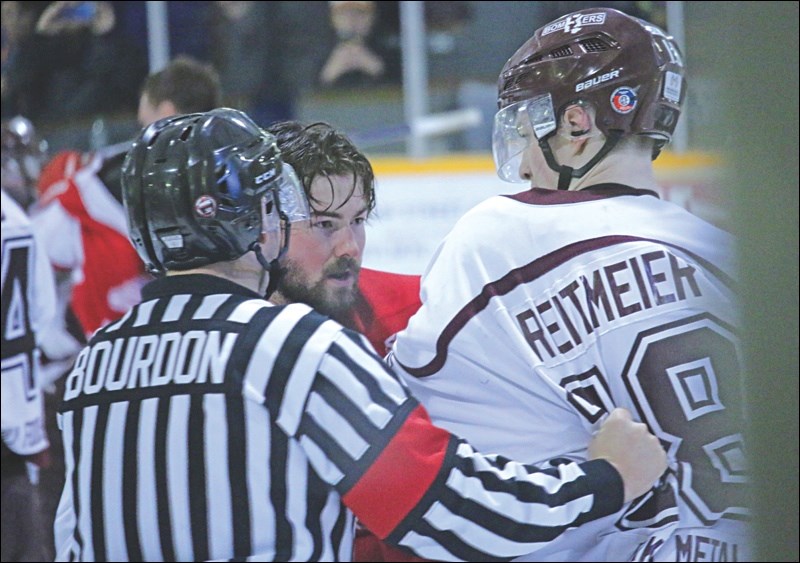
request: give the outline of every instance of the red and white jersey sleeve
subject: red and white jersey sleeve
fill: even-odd
[[[584,459],[591,435],[608,412],[616,407],[627,407],[660,438],[668,449],[670,462],[669,485],[654,490],[617,516],[571,531],[536,556],[550,561],[629,557],[653,529],[711,529],[718,521],[745,519],[741,397],[741,361],[736,331],[735,252],[733,237],[653,194],[613,184],[582,192],[559,192],[535,189],[517,195],[493,197],[466,213],[439,247],[423,276],[421,291],[423,306],[398,335],[389,359],[435,422],[466,438],[479,449],[538,464],[554,458]],[[653,547],[643,556],[657,557]]]
[[[42,186],[41,207],[34,218],[37,229],[48,239],[48,255],[54,267],[72,271],[73,282],[72,307],[86,334],[90,335],[98,328],[120,317],[141,299],[141,287],[149,279],[128,237],[124,207],[109,191],[97,175],[103,163],[99,156],[94,156],[84,163],[79,153],[70,152],[59,155],[45,168],[42,177],[46,184]]]

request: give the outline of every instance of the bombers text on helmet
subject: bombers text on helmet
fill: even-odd
[[[288,234],[290,222],[308,219],[308,207],[300,184],[290,166],[282,162],[274,137],[260,128],[245,114],[237,110],[221,108],[209,112],[176,116],[157,121],[143,130],[128,153],[123,168],[123,200],[127,213],[131,239],[138,253],[152,273],[162,273],[167,270],[185,270],[213,263],[236,259],[253,249],[263,267],[269,267],[257,246],[262,230],[269,230],[262,223],[263,212],[277,231],[282,218]],[[288,235],[284,239],[282,253],[288,243]]]
[[[610,8],[592,8],[578,11],[562,17],[542,27],[507,61],[498,79],[498,113],[495,118],[494,143],[495,160],[500,177],[518,182],[518,167],[512,167],[515,147],[509,147],[508,131],[517,127],[522,116],[531,120],[531,127],[540,144],[557,129],[559,118],[567,107],[577,103],[589,104],[595,111],[597,128],[613,143],[620,138],[632,134],[645,135],[655,138],[654,158],[671,137],[676,125],[685,94],[684,68],[681,54],[675,41],[657,26]],[[580,175],[596,164],[597,158],[583,168]],[[545,152],[552,169],[551,157]]]

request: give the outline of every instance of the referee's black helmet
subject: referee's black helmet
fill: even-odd
[[[168,270],[183,270],[239,258],[257,245],[262,231],[262,211],[271,220],[288,228],[288,222],[307,218],[307,203],[301,186],[290,166],[283,163],[274,137],[259,127],[243,112],[227,108],[220,108],[207,112],[174,116],[157,121],[143,130],[128,153],[123,168],[123,199],[127,214],[131,239],[139,255],[152,273],[161,274]]]

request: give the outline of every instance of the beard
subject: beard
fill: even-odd
[[[310,306],[318,312],[331,318],[343,324],[351,317],[351,311],[358,295],[357,281],[361,265],[351,258],[342,258],[323,269],[321,279],[314,284],[310,283],[308,278],[293,260],[288,260],[279,268],[276,292],[285,303],[304,303]],[[350,287],[331,288],[326,283],[329,277],[349,272],[354,276],[355,283]]]

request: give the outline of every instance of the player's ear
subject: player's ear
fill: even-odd
[[[156,109],[159,119],[173,116],[182,113],[177,108],[174,103],[170,100],[164,100],[159,103]]]
[[[562,127],[564,127],[569,137],[580,137],[590,133],[594,125],[591,113],[585,107],[578,105],[573,105],[566,109],[562,121]]]

